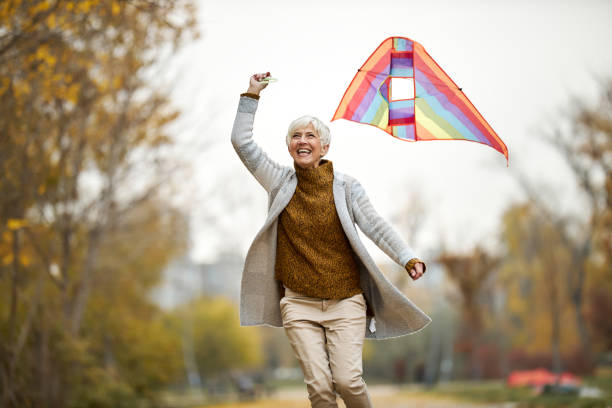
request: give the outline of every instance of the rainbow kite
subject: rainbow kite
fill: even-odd
[[[373,125],[395,137],[407,141],[430,140],[466,140],[486,144],[499,151],[508,159],[508,148],[460,89],[425,50],[421,44],[404,37],[391,37],[383,41],[380,45],[361,67],[346,91],[331,121],[342,118],[361,123]],[[404,90],[405,94],[398,97],[392,92],[392,86]]]

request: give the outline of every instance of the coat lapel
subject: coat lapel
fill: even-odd
[[[264,231],[277,219],[280,214],[288,204],[293,196],[295,192],[297,185],[297,178],[294,173],[289,179],[287,183],[285,183],[274,199],[270,207],[266,221],[260,232]]]

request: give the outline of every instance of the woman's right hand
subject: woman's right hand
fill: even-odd
[[[250,79],[249,87],[247,91],[248,93],[252,93],[258,95],[268,84],[268,82],[260,82],[265,78],[271,76],[270,71],[265,73],[257,73],[251,76]]]

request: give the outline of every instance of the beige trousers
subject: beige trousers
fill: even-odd
[[[348,408],[372,407],[365,382],[362,378],[362,352],[366,326],[366,303],[362,294],[339,300],[328,300],[303,296],[286,288],[285,295],[280,302],[283,323],[287,336],[302,369],[312,408],[337,408],[336,393],[339,393]]]

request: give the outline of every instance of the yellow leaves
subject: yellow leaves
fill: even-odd
[[[199,371],[207,375],[213,375],[223,371],[235,368],[244,368],[256,366],[261,363],[262,358],[261,351],[261,332],[255,328],[249,330],[240,327],[237,308],[227,300],[219,298],[215,299],[200,298],[176,311],[179,319],[186,318],[193,322],[194,331],[193,335],[195,343],[199,345],[195,351],[196,362]]]
[[[99,93],[104,94],[108,91],[109,87],[109,82],[106,80],[99,81],[95,80],[94,82]]]
[[[30,94],[31,93],[31,89],[29,83],[25,81],[20,81],[14,84],[13,90],[15,95],[16,99],[21,99]]]
[[[66,99],[76,105],[78,101],[78,95],[80,90],[80,86],[77,84],[73,84],[68,87],[66,94]]]
[[[104,94],[112,90],[120,90],[124,83],[123,76],[115,76],[110,79],[105,78],[95,82],[96,87],[99,92]]]
[[[46,20],[48,27],[52,29],[56,28],[57,24],[56,19],[56,15],[54,14],[50,14],[47,18]]]
[[[5,266],[10,265],[13,261],[14,258],[12,253],[8,253],[2,257],[2,265]]]
[[[0,265],[5,266],[13,264],[15,260],[14,244],[14,240],[17,233],[15,231],[27,225],[26,220],[20,219],[8,219],[7,224],[9,230],[5,230],[1,236],[0,245]],[[17,252],[19,263],[24,266],[29,266],[32,262],[31,250],[27,247],[23,247]]]
[[[7,227],[12,231],[20,229],[26,226],[27,226],[27,220],[23,219],[14,219],[12,218],[7,220]]]
[[[119,3],[116,1],[112,1],[111,10],[113,16],[116,16],[121,11],[121,7]]]
[[[32,17],[33,17],[40,13],[48,10],[51,6],[51,1],[49,0],[44,0],[37,3],[28,9],[28,15]]]
[[[87,13],[90,11],[91,7],[91,2],[89,1],[82,1],[77,4],[77,10],[78,12]]]
[[[95,6],[99,4],[99,1],[89,0],[84,0],[86,1],[81,1],[77,2],[76,7],[77,12],[85,13],[89,13]]]
[[[78,98],[80,89],[80,85],[76,83],[66,86],[58,86],[54,95],[56,98],[65,100],[75,105],[78,103]]]
[[[31,258],[25,254],[21,254],[21,255],[19,258],[21,265],[25,266],[25,267],[29,266],[32,262]]]
[[[14,95],[16,99],[27,102],[23,99],[32,93],[30,82],[36,84],[38,92],[34,96],[41,97],[45,102],[50,103],[57,99],[67,101],[75,105],[78,103],[81,84],[75,81],[72,74],[68,73],[57,72],[46,64],[41,64],[38,68],[39,73],[36,77],[21,79],[17,80],[13,87]],[[55,56],[46,55],[44,50],[36,53],[44,57],[46,61],[55,64],[57,60]],[[0,96],[2,93],[3,80],[0,79]]]
[[[562,352],[571,351],[577,344],[576,330],[571,299],[566,295],[570,292],[566,278],[571,261],[569,249],[561,238],[560,231],[552,224],[542,217],[528,205],[518,205],[508,210],[504,216],[504,230],[503,235],[508,254],[502,273],[502,280],[507,300],[506,307],[512,327],[510,333],[512,345],[529,353],[543,353],[550,349],[553,332],[552,318],[562,323],[563,329],[558,336]]]
[[[0,78],[0,96],[1,96],[9,89],[10,83],[10,78],[5,76],[4,76]]]
[[[115,76],[112,81],[112,85],[113,89],[117,90],[120,89],[123,83],[123,78],[120,76]]]
[[[49,50],[49,46],[46,44],[39,46],[35,54],[37,59],[42,61],[45,62],[48,67],[51,68],[55,67],[55,66],[57,62],[57,58],[55,55],[51,54]]]
[[[0,25],[4,24],[8,26],[12,20],[12,18],[14,14],[15,6],[14,2],[9,0],[7,2],[6,0],[0,2]]]

